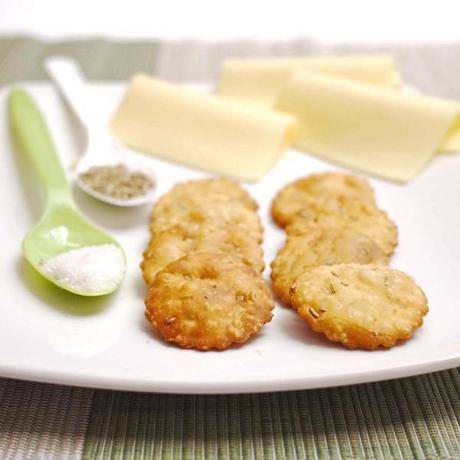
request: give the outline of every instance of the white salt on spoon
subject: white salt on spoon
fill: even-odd
[[[112,291],[120,283],[124,276],[125,272],[125,263],[122,251],[115,244],[101,244],[103,245],[88,246],[64,252],[46,261],[43,267],[44,272],[59,283],[68,286],[72,291],[77,292],[95,293]]]

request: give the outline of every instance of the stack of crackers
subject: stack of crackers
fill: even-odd
[[[287,232],[287,240],[273,262],[271,278],[274,291],[283,302],[293,307],[314,331],[322,333],[330,340],[351,348],[375,349],[379,347],[392,347],[400,340],[409,338],[422,323],[428,309],[426,296],[409,275],[388,266],[389,259],[397,244],[397,227],[384,211],[377,207],[373,189],[367,181],[354,176],[338,173],[323,173],[296,180],[280,190],[273,201],[272,214],[275,222]],[[262,278],[264,265],[262,248],[263,229],[257,213],[257,204],[246,191],[235,182],[221,178],[190,181],[177,184],[156,202],[150,223],[151,239],[141,265],[148,288],[145,315],[156,331],[166,340],[182,347],[203,350],[227,348],[233,344],[245,342],[271,320],[274,305],[270,291]]]
[[[272,276],[273,289],[283,302],[292,306],[314,331],[322,333],[331,341],[338,342],[349,348],[375,349],[381,346],[390,348],[399,340],[411,337],[415,329],[422,325],[424,315],[428,312],[427,300],[423,292],[408,275],[387,266],[389,258],[397,244],[397,228],[385,212],[377,208],[373,189],[368,182],[360,178],[340,173],[323,173],[299,179],[285,186],[275,197],[272,207],[272,215],[276,223],[286,231],[288,237],[285,245],[279,252],[272,264]]]
[[[271,293],[261,276],[264,266],[262,247],[263,229],[257,213],[257,204],[244,189],[234,182],[226,179],[204,179],[179,183],[159,199],[154,208],[150,224],[151,238],[142,263],[143,277],[149,288],[145,303],[145,315],[154,328],[166,340],[182,347],[203,350],[228,348],[231,344],[245,342],[272,318],[273,301]]]

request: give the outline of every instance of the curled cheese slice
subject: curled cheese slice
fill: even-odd
[[[131,148],[160,156],[166,159],[213,172],[248,180],[258,180],[264,175],[292,140],[295,124],[295,120],[290,116],[259,108],[249,107],[212,95],[168,83],[143,75],[137,75],[131,82],[123,99],[111,121],[111,128],[116,137]]]
[[[392,56],[382,56],[356,56],[334,57],[259,59],[229,59],[224,62],[217,91],[220,95],[246,102],[270,108],[274,105],[283,86],[289,75],[296,71],[305,70],[319,72],[324,74],[358,82],[365,83],[381,87],[398,88],[401,80],[397,66]]]
[[[460,139],[459,104],[441,99],[385,89],[331,77],[312,72],[299,72],[292,75],[284,85],[275,108],[298,118],[298,135],[295,145],[302,150],[320,155],[330,160],[383,177],[399,181],[407,181],[418,173],[437,150],[454,150],[460,147]]]

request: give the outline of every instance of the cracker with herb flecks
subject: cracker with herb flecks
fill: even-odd
[[[304,211],[301,216],[296,218],[292,223],[286,227],[286,231],[289,236],[297,235],[298,236],[309,234],[311,223],[334,226],[340,226],[344,228],[350,228],[367,236],[376,242],[383,250],[386,255],[390,255],[394,250],[398,242],[398,231],[396,225],[385,212],[359,200],[349,199],[340,197],[338,198],[326,199],[311,206],[308,211]]]
[[[292,305],[298,313],[310,326],[316,332],[320,332],[333,342],[339,342],[349,349],[362,348],[371,350],[381,347],[392,347],[400,340],[410,338],[415,330],[423,324],[423,318],[428,312],[427,299],[421,288],[417,286],[412,278],[403,272],[385,266],[348,264],[341,264],[333,266],[324,266],[313,269],[298,277],[291,287],[291,297]]]
[[[166,341],[173,342],[184,348],[195,348],[200,350],[225,349],[236,343],[245,342],[271,320],[274,306],[271,294],[262,277],[238,258],[227,254],[208,252],[196,252],[187,255],[169,265],[157,274],[150,286],[145,302],[145,316],[152,325],[163,337]]]
[[[285,245],[278,253],[272,264],[272,271],[271,275],[273,290],[284,303],[290,304],[290,288],[295,279],[306,271],[321,265],[333,265],[343,263],[378,264],[388,264],[388,259],[379,245],[367,236],[352,229],[338,226],[326,226],[315,224],[310,224],[308,229],[303,236],[290,236]]]
[[[154,236],[166,231],[175,226],[180,224],[189,226],[198,225],[220,225],[235,226],[245,232],[253,238],[255,242],[260,243],[263,238],[263,228],[259,217],[255,211],[249,209],[239,202],[206,201],[203,199],[201,203],[193,205],[185,202],[177,202],[162,210],[162,213],[154,212],[154,217],[151,222],[150,227],[152,235]]]
[[[224,178],[214,178],[210,179],[204,179],[181,182],[175,185],[157,201],[152,214],[152,221],[164,215],[170,215],[181,210],[189,210],[206,203],[217,202],[230,204],[234,203],[238,203],[249,210],[255,211],[258,209],[258,205],[245,189],[240,186],[237,182]]]
[[[358,177],[346,174],[335,172],[330,172],[326,173],[316,174],[301,178],[287,185],[277,193],[272,205],[272,217],[279,226],[284,227],[294,221],[297,217],[302,216],[304,212],[309,212],[310,207],[315,204],[320,203],[325,199],[331,200],[335,198],[359,200],[371,206],[375,205],[374,191],[367,181]]]
[[[245,231],[234,225],[219,225],[215,222],[211,223],[205,223],[198,225],[177,225],[162,233],[153,236],[143,256],[142,269],[144,279],[148,285],[153,281],[157,273],[170,263],[189,253],[207,251],[231,254],[238,257],[247,265],[252,267],[256,272],[261,273],[264,268],[263,252],[261,246]]]

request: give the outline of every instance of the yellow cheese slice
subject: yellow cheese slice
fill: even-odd
[[[168,83],[143,75],[138,75],[132,80],[122,101],[111,121],[111,128],[116,137],[131,148],[157,155],[170,160],[213,172],[252,181],[260,179],[268,170],[287,146],[291,143],[296,120],[289,116],[256,107],[249,107],[212,95]]]
[[[284,85],[275,109],[295,116],[298,120],[298,135],[295,146],[305,151],[318,154],[330,160],[387,178],[402,181],[407,181],[417,174],[438,149],[458,149],[460,137],[459,104],[445,100],[408,93],[389,90],[323,75],[313,72],[299,72],[292,75]]]
[[[310,70],[350,80],[382,87],[395,88],[399,87],[401,80],[398,69],[392,56],[347,56],[345,57],[289,58],[267,59],[229,59],[224,62],[217,91],[220,95],[263,106],[268,108],[273,106],[284,83],[291,73],[301,70]]]

